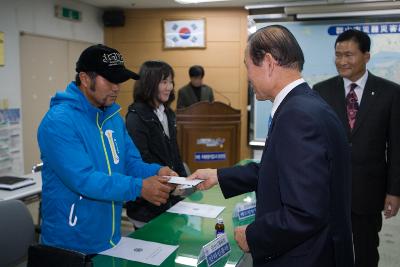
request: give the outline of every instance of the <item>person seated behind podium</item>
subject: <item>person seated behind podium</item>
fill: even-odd
[[[207,101],[212,102],[214,101],[214,97],[212,88],[203,83],[203,79],[205,74],[203,67],[199,65],[195,65],[189,68],[189,72],[190,82],[179,90],[178,95],[177,104],[177,108],[185,108],[190,106],[195,103],[202,101]]]
[[[172,171],[167,167],[162,167],[158,164],[149,164],[144,162],[128,134],[119,112],[120,108],[115,102],[120,90],[120,84],[130,79],[139,79],[138,75],[125,68],[123,58],[117,50],[103,45],[94,45],[84,50],[80,56],[76,65],[76,81],[69,84],[64,92],[59,92],[51,99],[50,108],[42,120],[38,129],[38,140],[43,164],[42,173],[43,184],[42,195],[42,211],[41,242],[46,245],[78,251],[87,254],[95,254],[115,246],[121,239],[120,227],[122,203],[140,196],[157,205],[165,203],[172,189],[165,178],[160,176],[169,175]]]
[[[146,61],[141,67],[139,72],[141,79],[135,82],[133,95],[134,103],[129,106],[126,118],[126,125],[129,134],[139,150],[144,161],[148,163],[157,163],[163,165],[168,166],[180,176],[185,176],[187,175],[180,157],[176,136],[176,121],[175,114],[170,107],[171,102],[175,99],[174,92],[174,71],[170,65],[161,61]],[[171,195],[167,203],[157,206],[142,198],[127,203],[127,213],[128,217],[136,221],[134,226],[141,227],[137,222],[147,222],[159,215],[183,198],[177,196]]]

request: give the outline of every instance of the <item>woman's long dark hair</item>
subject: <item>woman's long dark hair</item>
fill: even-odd
[[[165,62],[161,61],[147,61],[142,64],[139,72],[140,80],[137,80],[134,85],[133,96],[134,102],[143,102],[148,104],[155,108],[156,108],[156,101],[158,96],[158,92],[159,84],[162,80],[166,79],[170,76],[174,81],[174,72],[171,66]],[[172,90],[169,97],[168,101],[163,104],[169,107],[175,98],[174,90]]]

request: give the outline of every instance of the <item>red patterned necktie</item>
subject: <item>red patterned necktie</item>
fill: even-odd
[[[356,94],[354,90],[357,86],[357,84],[353,83],[350,86],[350,90],[346,97],[347,114],[350,128],[352,130],[354,126],[356,118],[356,115],[359,109],[358,99]]]

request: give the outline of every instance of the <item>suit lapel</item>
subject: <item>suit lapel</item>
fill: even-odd
[[[275,123],[278,117],[280,112],[288,100],[289,99],[297,94],[301,93],[307,90],[308,89],[312,90],[309,88],[307,83],[304,83],[300,84],[294,88],[287,94],[278,107],[271,122],[271,124],[268,130],[268,133],[267,142],[268,140],[272,134]]]
[[[357,112],[355,124],[353,129],[350,135],[354,135],[357,131],[362,123],[367,117],[370,109],[373,106],[377,96],[379,92],[379,90],[374,81],[376,81],[371,73],[368,73],[368,77],[367,82],[364,89],[361,102],[360,104],[359,111]]]
[[[279,114],[285,105],[288,100],[292,97],[298,94],[304,93],[307,89],[311,90],[308,85],[307,83],[303,83],[301,84],[300,84],[294,88],[287,94],[278,107],[272,119],[271,124],[268,130],[268,134],[266,139],[265,144],[263,151],[261,162],[263,161],[263,158],[266,153],[268,147],[270,143],[272,136],[275,123],[279,117]]]

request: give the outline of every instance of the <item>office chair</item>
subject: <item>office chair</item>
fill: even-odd
[[[93,263],[90,256],[84,254],[76,251],[54,247],[49,246],[41,244],[36,244],[29,247],[28,258],[28,262],[27,267],[56,267],[92,267]]]
[[[7,200],[3,201],[0,201],[0,229],[1,233],[0,238],[0,265],[5,267],[16,266],[26,261],[28,247],[35,242],[35,231],[32,217],[29,211],[23,202],[19,200]]]
[[[40,230],[41,222],[41,210],[42,202],[40,197],[39,202],[39,207],[38,212],[37,225],[35,225],[35,231],[38,235],[38,237],[41,233],[41,228]],[[32,173],[36,173],[41,171],[43,166],[43,162],[41,162],[32,166]]]
[[[36,164],[32,166],[32,173],[35,173],[41,171],[42,167],[43,167],[43,163],[42,162],[37,164]]]
[[[27,267],[55,267],[53,266],[62,267],[89,267],[94,266],[89,256],[76,251],[53,247],[41,244],[33,244],[29,246],[28,255],[28,262]],[[37,233],[41,233],[40,226],[41,228],[41,209],[42,203],[40,199],[39,205],[38,224],[35,228]],[[32,173],[40,172],[43,166],[43,162],[32,166]]]

